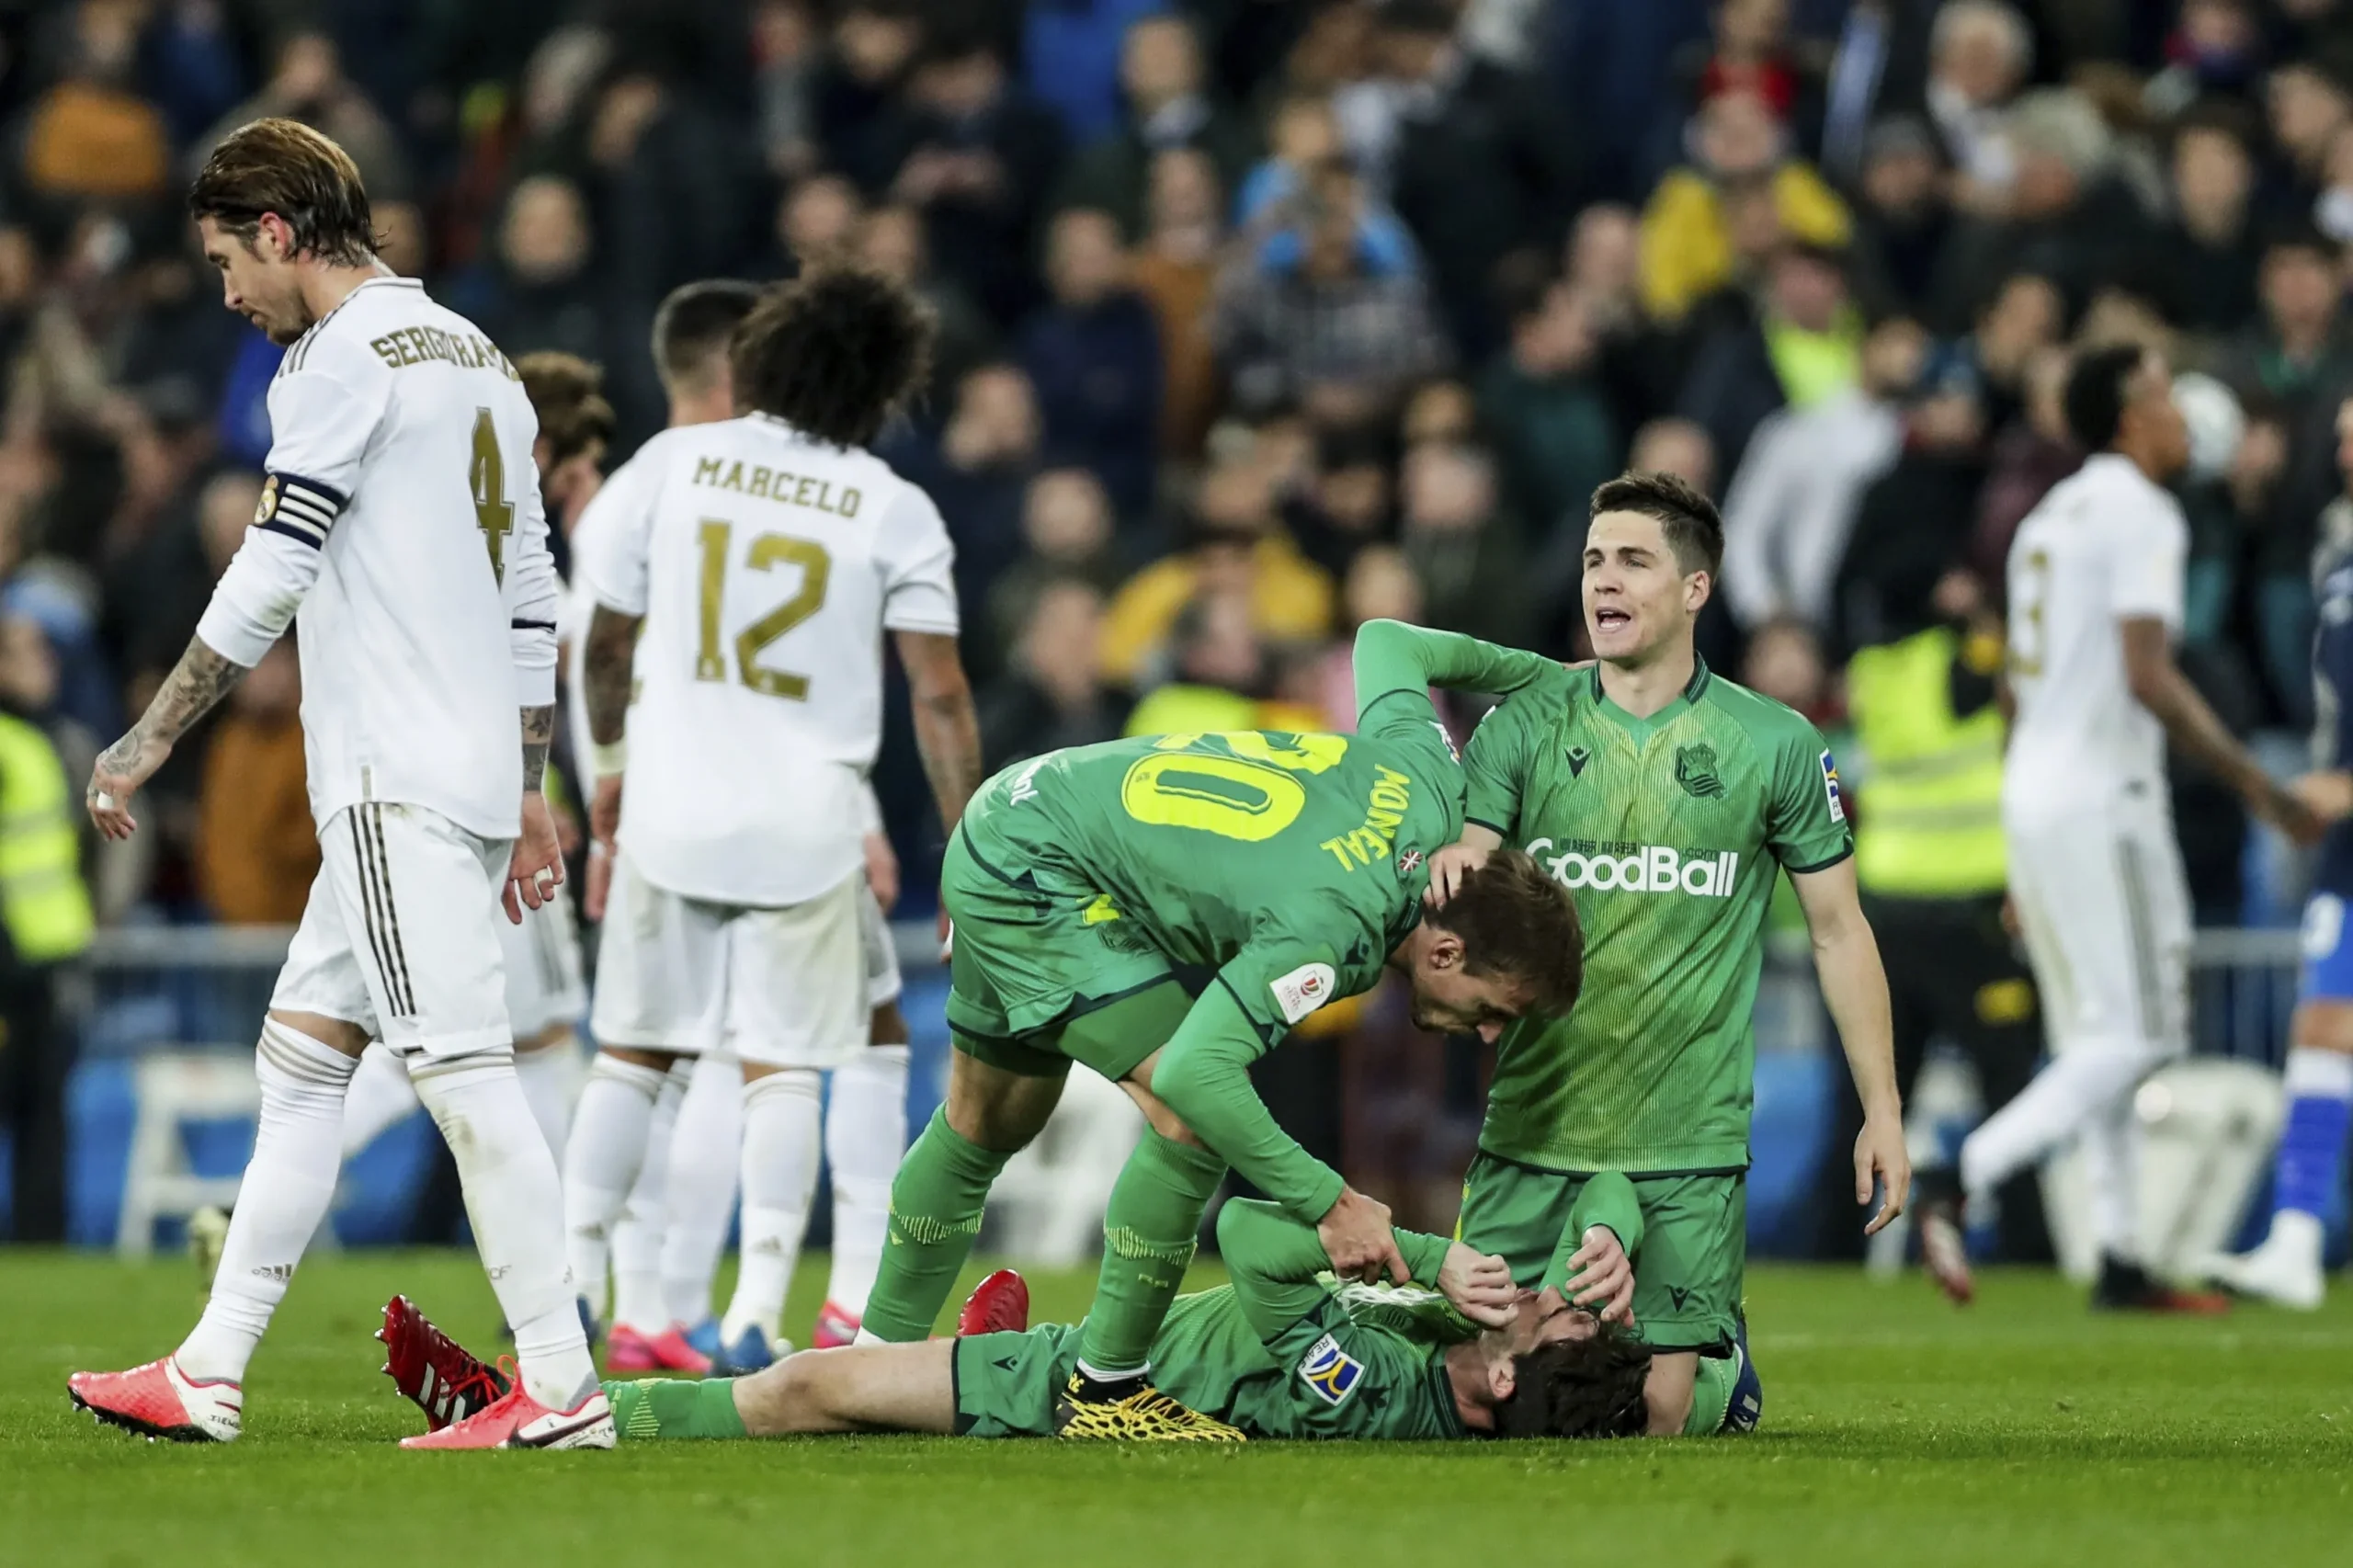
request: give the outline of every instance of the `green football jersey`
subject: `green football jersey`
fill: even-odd
[[[1381,702],[1357,735],[1246,732],[1135,738],[1059,751],[999,775],[976,794],[963,820],[970,853],[999,879],[1050,893],[1096,894],[1086,921],[1162,957],[1175,970],[1221,981],[1268,1044],[1322,1005],[1371,987],[1393,949],[1419,919],[1428,855],[1460,836],[1463,784],[1461,765],[1426,698]],[[1051,1022],[1008,1008],[1017,1031]],[[1050,995],[1035,1006],[1049,1012],[1063,1005]]]
[[[1558,1171],[1700,1172],[1745,1169],[1754,1074],[1753,1004],[1761,965],[1763,929],[1779,868],[1803,873],[1834,866],[1853,849],[1834,760],[1816,728],[1789,708],[1712,675],[1702,663],[1681,696],[1647,720],[1631,717],[1602,696],[1598,669],[1558,670],[1512,696],[1483,721],[1466,751],[1467,816],[1527,850],[1574,895],[1586,939],[1583,994],[1567,1019],[1519,1021],[1502,1037],[1481,1146],[1498,1157]]]

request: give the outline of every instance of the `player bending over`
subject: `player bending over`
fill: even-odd
[[[1433,1235],[1395,1233],[1419,1290],[1336,1283],[1313,1229],[1271,1204],[1235,1200],[1221,1210],[1217,1238],[1233,1283],[1176,1299],[1152,1346],[1157,1374],[1169,1392],[1252,1437],[1280,1439],[1443,1439],[1473,1437],[1607,1437],[1636,1434],[1647,1425],[1651,1357],[1643,1346],[1592,1312],[1563,1304],[1562,1290],[1514,1291],[1503,1263]],[[624,1442],[900,1431],[987,1437],[1045,1437],[1054,1432],[1056,1402],[1077,1359],[1078,1327],[1027,1324],[1028,1300],[1017,1276],[999,1273],[982,1284],[958,1321],[960,1338],[801,1353],[750,1378],[608,1383]],[[386,1310],[387,1373],[437,1424],[495,1392],[498,1374],[447,1340],[399,1297]],[[1610,1226],[1636,1222],[1631,1190],[1623,1181],[1591,1183],[1578,1215],[1590,1239],[1566,1267],[1574,1294],[1620,1312],[1632,1284]],[[1703,1395],[1721,1416],[1740,1403],[1729,1379],[1717,1381]],[[1449,1307],[1491,1325],[1469,1328]]]
[[[493,906],[501,888],[510,920],[551,897],[563,864],[540,782],[553,733],[556,582],[531,453],[537,421],[514,368],[485,335],[377,260],[366,192],[347,154],[307,126],[276,118],[246,124],[213,148],[189,195],[205,256],[222,273],[225,303],[288,349],[268,396],[273,439],[261,506],[182,658],[136,726],[98,758],[87,797],[94,822],[111,839],[135,831],[130,801],[186,732],[299,618],[307,775],[324,858],[260,1034],[258,1133],[202,1319],[173,1355],[124,1373],[74,1373],[71,1396],[103,1419],[145,1435],[225,1442],[240,1433],[244,1369],[330,1203],[339,1165],[344,1099],[358,1059],[375,1037],[399,1053],[453,1153],[483,1264],[516,1340],[521,1377],[501,1399],[415,1444],[438,1448],[611,1446],[614,1432],[565,1278],[557,1168],[517,1080]]]
[[[1574,896],[1586,943],[1587,994],[1573,1014],[1517,1024],[1502,1039],[1478,1152],[1468,1173],[1461,1233],[1471,1245],[1506,1256],[1520,1280],[1534,1280],[1591,1174],[1613,1170],[1631,1176],[1648,1229],[1635,1313],[1666,1378],[1690,1387],[1714,1363],[1745,1357],[1745,1178],[1755,1056],[1752,1016],[1772,886],[1786,869],[1806,915],[1820,979],[1866,1118],[1853,1153],[1857,1200],[1884,1193],[1871,1232],[1903,1210],[1909,1179],[1883,969],[1859,903],[1836,767],[1820,733],[1798,713],[1711,673],[1693,646],[1695,619],[1712,595],[1723,549],[1721,522],[1708,499],[1672,476],[1630,472],[1595,491],[1584,558],[1584,609],[1597,664],[1572,670],[1553,666],[1483,721],[1465,752],[1469,789],[1462,847],[1440,856],[1434,892],[1444,897],[1455,869],[1505,842],[1520,846]],[[1671,1412],[1657,1430],[1686,1430]]]
[[[1469,879],[1443,913],[1424,914],[1427,856],[1460,831],[1462,772],[1427,697],[1427,672],[1387,660],[1380,639],[1358,642],[1359,729],[1355,735],[1246,732],[1133,739],[1056,752],[1000,773],[977,793],[943,860],[942,900],[955,925],[948,1017],[953,1051],[946,1102],[908,1153],[892,1189],[891,1241],[859,1340],[918,1341],[929,1334],[972,1244],[995,1176],[1046,1123],[1074,1061],[1122,1085],[1152,1123],[1108,1199],[1103,1270],[1059,1410],[1063,1435],[1219,1438],[1233,1433],[1173,1403],[1149,1382],[1152,1345],[1190,1257],[1203,1211],[1229,1164],[1319,1234],[1336,1269],[1347,1278],[1405,1277],[1384,1206],[1356,1192],[1279,1129],[1250,1084],[1248,1066],[1326,1002],[1370,989],[1388,966],[1410,978],[1418,1026],[1491,1039],[1524,1012],[1565,1013],[1577,994],[1580,949],[1571,901],[1524,856],[1503,856]],[[1436,643],[1432,661],[1464,683],[1512,690],[1553,665],[1459,638]]]

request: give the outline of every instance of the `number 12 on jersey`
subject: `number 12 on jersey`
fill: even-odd
[[[818,612],[825,601],[831,565],[829,553],[818,542],[779,534],[760,534],[752,538],[743,564],[751,571],[768,573],[780,564],[801,568],[800,585],[789,597],[745,626],[734,640],[735,678],[754,692],[796,701],[808,699],[810,677],[759,665],[757,656],[769,645]],[[697,680],[725,682],[730,677],[720,626],[732,551],[733,526],[725,520],[705,519],[699,524],[699,630],[695,671]]]

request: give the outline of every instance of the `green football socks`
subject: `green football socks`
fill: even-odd
[[[1684,1428],[1684,1436],[1711,1436],[1722,1431],[1739,1374],[1740,1361],[1731,1357],[1700,1357],[1697,1362],[1692,1407]]]
[[[611,1407],[617,1433],[623,1441],[744,1438],[747,1432],[733,1401],[733,1379],[701,1380],[649,1379],[608,1381],[602,1384]]]
[[[943,1108],[935,1113],[901,1164],[892,1187],[887,1242],[879,1275],[861,1322],[862,1329],[892,1343],[921,1341],[929,1335],[981,1227],[987,1192],[1011,1154],[977,1146],[949,1128]]]
[[[1224,1175],[1225,1162],[1207,1150],[1173,1142],[1148,1129],[1112,1188],[1105,1221],[1105,1249],[1096,1297],[1082,1330],[1077,1359],[1089,1374],[1107,1381],[1147,1367],[1150,1346],[1176,1294],[1193,1255],[1203,1213]]]

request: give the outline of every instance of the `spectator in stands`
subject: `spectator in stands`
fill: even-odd
[[[1144,696],[1128,717],[1126,733],[1138,734],[1232,731],[1262,728],[1259,707],[1269,689],[1270,661],[1255,624],[1248,597],[1241,593],[1211,590],[1199,595],[1181,608],[1169,631],[1169,678]]]
[[[1944,146],[1947,163],[1958,171],[1972,201],[1981,193],[2006,187],[2014,167],[2004,136],[2009,102],[2028,77],[2033,63],[2032,35],[2022,15],[2003,0],[1948,0],[1938,8],[1931,37],[1930,64],[1925,108]]]
[[[1011,644],[1011,657],[1005,673],[983,688],[977,705],[986,766],[996,769],[1052,750],[1115,738],[1123,732],[1124,706],[1102,682],[1098,664],[1104,597],[1094,584],[1082,577],[1052,577],[1041,583],[1030,599],[1026,619]]]
[[[1377,10],[1380,57],[1394,89],[1398,119],[1387,184],[1395,208],[1427,259],[1431,284],[1460,349],[1483,358],[1504,336],[1494,301],[1498,266],[1513,252],[1553,253],[1578,196],[1577,140],[1562,121],[1545,90],[1526,73],[1473,54],[1455,42],[1459,8],[1440,0],[1392,0]]]
[[[1063,160],[1063,136],[1053,116],[1010,79],[998,46],[976,19],[955,10],[937,14],[885,137],[894,145],[888,181],[892,198],[922,209],[928,221],[935,256],[999,322],[1019,318],[1040,297],[1029,264],[1040,214]]]
[[[2084,460],[2068,426],[2063,405],[2064,386],[2071,359],[2067,349],[2052,345],[2034,353],[2024,375],[2025,406],[2006,429],[1995,434],[1986,482],[1981,491],[1968,562],[1986,588],[1994,609],[2001,609],[2009,545],[2020,522],[2053,486],[2075,472]]]
[[[1220,390],[1211,324],[1218,251],[1222,240],[1221,185],[1210,155],[1196,148],[1172,147],[1154,154],[1149,166],[1148,218],[1144,238],[1131,258],[1130,279],[1154,310],[1163,360],[1161,447],[1164,457],[1183,462],[1198,453],[1214,415]]]
[[[232,693],[226,712],[214,723],[205,754],[196,858],[199,890],[213,916],[229,925],[291,925],[300,919],[308,889],[320,866],[320,852],[307,794],[303,744],[299,717],[301,682],[290,642],[280,642]]]
[[[2245,326],[2256,312],[2255,280],[2261,255],[2249,212],[2256,176],[2252,152],[2254,126],[2243,107],[2222,101],[2196,108],[2174,128],[2171,164],[2174,214],[2147,254],[2145,291],[2171,324],[2196,334],[2224,337]]]
[[[1738,679],[1752,690],[1786,705],[1824,729],[1833,716],[1829,674],[1818,629],[1805,621],[1787,616],[1769,619],[1753,629],[1745,644]]]
[[[139,38],[139,17],[128,7],[84,4],[71,8],[63,77],[40,95],[23,125],[21,151],[23,185],[29,194],[61,205],[82,199],[142,199],[162,196],[170,176],[170,137],[161,113],[135,92],[132,80]]]
[[[1897,316],[1877,325],[1864,342],[1859,383],[1805,410],[1779,410],[1761,423],[1732,480],[1723,509],[1724,553],[1721,596],[1742,625],[1754,630],[1785,617],[1819,630],[1829,625],[1833,583],[1863,491],[1896,460],[1904,437],[1900,401],[1917,381],[1926,360],[1928,343],[1917,323]]]
[[[821,32],[813,6],[806,0],[758,0],[752,12],[751,47],[755,68],[758,134],[768,172],[782,179],[797,178],[813,170],[821,155],[817,120],[817,97],[823,52]]]
[[[1256,631],[1272,642],[1313,642],[1330,634],[1334,612],[1334,587],[1329,574],[1302,556],[1275,523],[1273,489],[1276,480],[1264,453],[1245,453],[1219,464],[1203,478],[1186,548],[1142,569],[1120,588],[1109,606],[1104,632],[1103,666],[1107,680],[1132,687],[1146,679],[1184,606],[1199,597],[1230,594],[1249,605]]]
[[[991,587],[984,610],[992,646],[983,650],[983,669],[994,665],[995,650],[1011,646],[1030,619],[1034,601],[1048,583],[1071,580],[1086,581],[1105,595],[1118,585],[1120,573],[1114,543],[1115,519],[1109,500],[1098,480],[1084,468],[1059,468],[1039,472],[1029,483],[1022,512],[1023,553],[1000,574]]]
[[[1990,430],[2006,424],[2023,407],[2027,369],[2036,353],[2059,342],[2065,324],[2065,304],[2058,289],[2047,277],[2023,271],[2003,280],[1977,317],[1967,345],[1969,358],[1980,380],[1981,408]]]
[[[1681,413],[1708,430],[1716,457],[1726,470],[1736,472],[1754,431],[1766,416],[1784,405],[1802,410],[1814,406],[1855,383],[1859,368],[1862,324],[1848,300],[1841,254],[1809,246],[1790,245],[1769,264],[1761,310],[1752,319],[1721,328],[1700,347],[1681,398]]]
[[[998,331],[961,285],[932,268],[922,213],[911,206],[889,202],[868,211],[856,240],[858,257],[866,265],[913,289],[932,310],[938,324],[928,392],[959,387],[968,374],[998,352]],[[931,400],[919,397],[918,406]]]
[[[1708,40],[1687,49],[1674,62],[1675,85],[1682,102],[1696,109],[1725,93],[1749,93],[1760,99],[1800,146],[1819,146],[1824,114],[1822,62],[1815,51],[1791,38],[1790,0],[1715,0]]]
[[[586,209],[577,186],[555,175],[536,175],[522,180],[510,196],[499,231],[498,261],[485,298],[473,312],[485,330],[510,358],[545,349],[570,353],[595,364],[607,360],[611,342],[604,298],[591,270],[592,248]]]
[[[1931,357],[1905,403],[1903,451],[1890,469],[1864,491],[1835,581],[1829,642],[1842,654],[1912,634],[1915,608],[1928,603],[1938,582],[1964,558],[1984,476],[1984,426],[1978,380],[1966,353],[1949,345]]]
[[[1131,90],[1126,49],[1138,19],[1166,8],[1165,0],[1060,0],[1054,5],[1008,7],[1019,11],[1020,46],[1028,91],[1051,110],[1074,142],[1084,144],[1111,132],[1120,113],[1122,87]]]
[[[1324,650],[1300,685],[1319,711],[1316,727],[1342,732],[1352,730],[1358,718],[1352,657],[1354,631],[1370,620],[1386,619],[1424,625],[1428,619],[1420,581],[1405,553],[1392,544],[1373,544],[1359,551],[1351,562],[1342,585],[1341,635]],[[1434,690],[1433,699],[1443,705],[1449,694]]]
[[[1269,116],[1268,153],[1244,178],[1233,200],[1235,225],[1254,243],[1280,229],[1292,219],[1315,172],[1348,158],[1331,99],[1319,93],[1297,92],[1279,101]],[[1417,264],[1412,234],[1375,192],[1359,189],[1358,240],[1375,267],[1387,270],[1409,269]]]
[[[1478,380],[1478,415],[1496,447],[1506,496],[1540,539],[1563,527],[1582,528],[1591,491],[1620,470],[1624,440],[1600,369],[1600,332],[1597,308],[1574,285],[1561,281],[1526,294],[1512,312],[1509,344],[1487,367]]]
[[[1808,246],[1829,249],[1844,247],[1851,237],[1851,222],[1845,205],[1812,166],[1789,154],[1786,131],[1763,99],[1750,91],[1727,91],[1704,103],[1694,122],[1694,164],[1670,171],[1653,192],[1642,219],[1642,277],[1643,302],[1651,315],[1663,322],[1679,321],[1701,300],[1736,279],[1737,248],[1725,206],[1728,192],[1761,189],[1768,194],[1782,232]]]
[[[2346,72],[2340,59],[2288,59],[2272,71],[2266,84],[2265,102],[2272,142],[2285,157],[2286,167],[2280,172],[2290,189],[2295,208],[2309,211],[2306,203],[2316,199],[2327,182],[2329,155],[2338,132],[2353,120],[2353,91],[2348,91]]]
[[[1141,517],[1151,506],[1159,444],[1163,371],[1158,326],[1151,307],[1131,284],[1118,225],[1109,214],[1090,209],[1071,209],[1057,215],[1051,224],[1047,265],[1053,302],[1031,319],[1021,335],[1017,354],[1039,396],[1048,461],[1084,465],[1097,475],[1124,517]]]
[[[1316,170],[1291,208],[1295,220],[1257,244],[1222,283],[1215,331],[1234,396],[1244,411],[1262,411],[1282,401],[1296,401],[1322,424],[1338,426],[1390,414],[1411,382],[1443,367],[1449,356],[1417,274],[1386,260],[1361,232],[1362,189],[1355,175],[1337,164]]]
[[[855,186],[839,175],[816,174],[798,181],[777,204],[775,229],[776,253],[766,270],[772,276],[791,277],[816,261],[843,256],[853,249],[864,217],[863,204]]]
[[[1285,476],[1281,504],[1283,521],[1304,555],[1336,577],[1345,577],[1357,555],[1370,545],[1393,536],[1393,473],[1395,444],[1387,429],[1376,426],[1357,426],[1313,436],[1313,457],[1301,472]]]
[[[1057,206],[1093,208],[1112,213],[1130,241],[1142,239],[1147,230],[1147,197],[1154,193],[1155,167],[1171,153],[1192,153],[1207,160],[1212,189],[1234,189],[1250,166],[1257,139],[1247,121],[1209,94],[1199,46],[1192,23],[1180,14],[1143,16],[1130,26],[1121,49],[1120,70],[1123,106],[1118,125],[1083,146],[1071,162],[1057,198]]]
[[[958,551],[955,570],[960,597],[967,605],[985,604],[989,585],[1020,551],[1020,517],[1025,493],[1040,460],[1041,425],[1036,396],[1027,375],[1016,365],[988,364],[969,373],[958,386],[954,409],[935,446],[904,436],[888,449],[891,459],[926,490],[939,507]]]
[[[1432,440],[1415,445],[1404,457],[1400,474],[1401,547],[1421,583],[1431,624],[1508,645],[1524,645],[1529,639],[1535,606],[1523,523],[1502,504],[1494,459],[1482,449]]]
[[[1857,215],[1855,249],[1859,293],[1868,306],[1881,312],[1918,316],[1927,308],[1952,224],[1938,143],[1926,123],[1912,117],[1896,117],[1873,125],[1866,141]]]
[[[333,138],[350,156],[358,169],[377,222],[382,225],[392,209],[412,207],[418,196],[408,158],[391,125],[360,88],[344,74],[339,50],[324,28],[305,26],[287,35],[277,48],[274,73],[256,95],[235,107],[187,151],[187,173],[192,176],[212,145],[233,130],[259,118],[282,117],[297,119]],[[403,216],[401,224],[414,222],[413,217]]]

